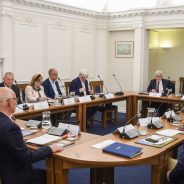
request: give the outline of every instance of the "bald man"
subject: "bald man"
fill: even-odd
[[[50,98],[54,99],[56,97],[54,96],[62,95],[62,93],[60,89],[58,81],[57,82],[58,76],[58,72],[55,68],[51,68],[50,70],[49,68],[48,75],[49,73],[49,78],[48,78],[44,81],[42,85],[43,85],[45,93],[48,98]]]
[[[3,82],[1,84],[0,82],[0,87],[7,87],[12,89],[15,93],[19,104],[21,103],[20,92],[20,91],[17,85],[13,84],[15,80],[14,79],[14,74],[11,72],[6,72],[3,78]]]
[[[40,148],[35,150],[29,150],[24,142],[20,127],[16,124],[12,118],[11,119],[12,115],[15,111],[17,100],[15,93],[11,89],[3,86],[0,90],[0,177],[3,184],[35,184],[46,183],[45,173],[38,170],[32,168],[32,163],[46,158],[52,155],[53,152],[61,151],[63,148],[56,145],[46,146]],[[43,174],[41,178],[39,174]]]

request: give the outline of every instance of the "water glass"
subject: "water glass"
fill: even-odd
[[[70,92],[70,96],[73,97],[75,96],[75,92]]]
[[[43,112],[42,115],[42,128],[47,130],[51,128],[53,126],[51,124],[50,113],[51,115],[50,111],[45,111],[47,112]]]
[[[147,133],[147,123],[145,122],[141,122],[139,126],[139,134],[142,135],[146,135]]]

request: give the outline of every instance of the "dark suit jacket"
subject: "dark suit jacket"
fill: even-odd
[[[184,184],[184,144],[182,148],[183,149],[181,155],[180,153],[179,159],[177,163],[175,168],[172,170],[169,176],[169,182],[170,180],[169,184]]]
[[[172,89],[172,93],[175,93],[175,86],[171,81],[166,79],[162,79],[163,89],[164,90],[168,88],[168,89]],[[156,79],[152,79],[150,82],[149,86],[148,86],[147,90],[149,93],[152,89],[156,89]]]
[[[44,90],[44,91],[47,97],[54,99],[55,97],[55,93],[53,89],[49,79],[47,79],[43,82],[42,86],[43,84]],[[56,81],[56,84],[55,82],[57,89],[57,90],[60,96],[61,94],[62,96],[62,93],[59,87],[58,81]]]
[[[52,152],[51,148],[47,146],[39,148],[40,149],[34,150],[28,150],[27,146],[26,146],[22,136],[21,130],[17,124],[10,120],[11,119],[1,112],[0,113],[0,178],[2,179],[2,183],[5,184],[31,184],[35,183],[34,181],[32,163],[47,158],[45,157],[51,156]]]
[[[11,87],[11,89],[15,92],[18,102],[19,105],[21,103],[20,92],[20,91],[17,85],[13,84]],[[2,82],[1,84],[0,82],[0,87],[5,87],[4,82]]]
[[[75,95],[79,95],[83,96],[84,94],[85,93],[80,93],[79,89],[82,88],[82,85],[79,77],[78,77],[74,79],[73,79],[70,86],[69,92],[75,92]],[[86,95],[89,95],[89,91],[88,82],[86,79],[85,81]]]

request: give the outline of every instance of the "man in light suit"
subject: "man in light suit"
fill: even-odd
[[[50,98],[54,99],[56,97],[54,96],[62,95],[62,93],[60,89],[58,81],[57,82],[58,76],[58,71],[56,69],[52,68],[50,70],[49,68],[48,75],[49,73],[49,78],[44,81],[42,85],[43,85],[45,93],[48,98]]]
[[[151,80],[149,85],[147,89],[148,92],[152,92],[165,94],[165,91],[170,89],[172,93],[175,93],[175,86],[170,80],[164,79],[163,80],[163,76],[162,71],[158,70],[155,73],[155,79],[153,79]],[[150,104],[152,105],[150,106],[157,108],[158,112],[158,116],[162,116],[165,112],[166,111],[168,106],[166,105],[168,104],[154,102]]]
[[[87,82],[88,75],[86,71],[87,70],[81,70],[78,77],[72,80],[70,87],[69,92],[75,92],[75,95],[82,96],[89,95],[90,93],[88,81]],[[97,107],[95,106],[93,107],[87,108],[86,114],[87,126],[87,127],[91,127],[90,126],[89,120],[93,117],[97,110]]]
[[[6,87],[10,88],[15,92],[18,102],[19,105],[21,103],[20,92],[19,87],[17,85],[13,84],[14,80],[14,74],[11,72],[6,72],[3,78],[3,82],[1,84],[0,82],[0,87]]]
[[[37,161],[44,159],[52,155],[53,152],[61,151],[63,148],[59,146],[55,145],[45,146],[35,150],[28,149],[24,141],[21,131],[20,127],[16,124],[12,118],[12,116],[15,111],[17,101],[15,94],[11,89],[3,86],[0,90],[0,151],[0,177],[3,184],[36,184],[45,183],[46,178],[42,177],[39,177],[38,173],[41,174],[40,170],[33,169],[32,164]]]

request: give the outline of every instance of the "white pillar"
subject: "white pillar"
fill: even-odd
[[[13,48],[13,33],[12,35],[13,29],[13,25],[12,27],[13,21],[13,14],[11,6],[12,6],[12,2],[8,0],[2,0],[0,3],[1,10],[0,12],[1,20],[1,24],[0,29],[1,29],[0,33],[1,43],[1,57],[5,58],[4,59],[3,66],[3,72],[12,71],[13,73]]]
[[[109,56],[108,52],[109,40],[109,34],[106,28],[106,26],[101,26],[97,28],[96,39],[96,56],[95,73],[95,77],[98,81],[99,80],[97,77],[99,74],[106,85],[107,78],[107,69]]]
[[[149,37],[148,30],[145,30],[145,29],[142,22],[139,22],[134,25],[135,34],[134,45],[134,57],[133,76],[133,91],[139,91],[146,90],[147,86],[148,76],[148,65],[149,41]]]

